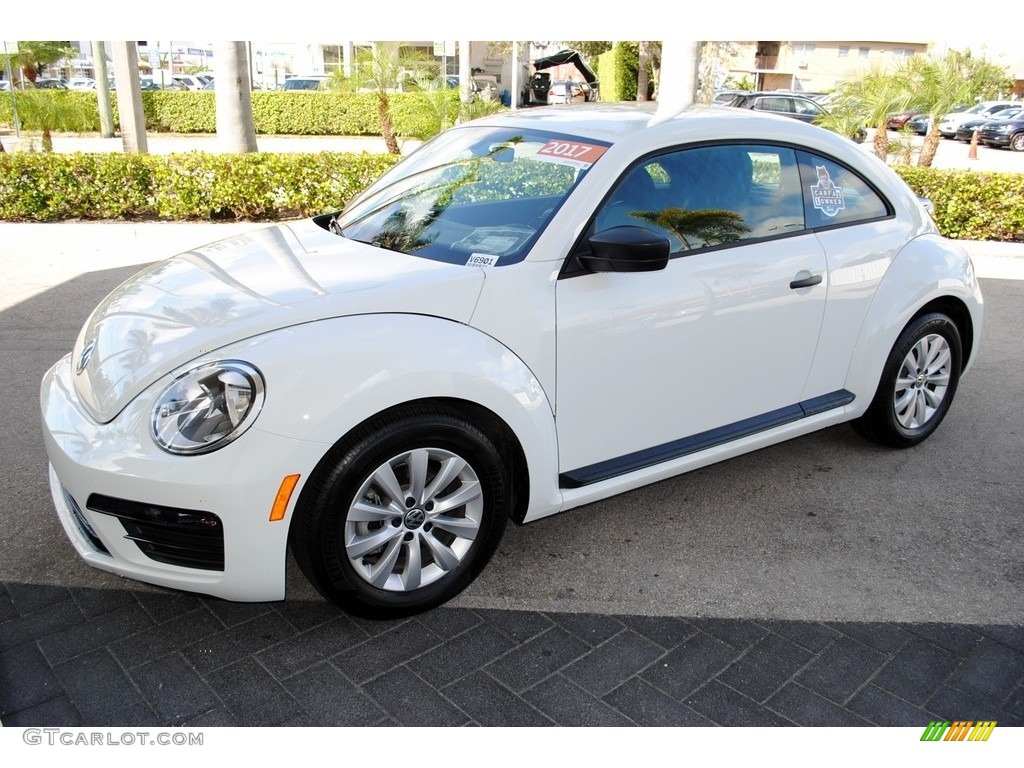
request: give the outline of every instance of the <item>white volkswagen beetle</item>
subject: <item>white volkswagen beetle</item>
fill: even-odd
[[[890,447],[914,446],[938,428],[979,345],[983,302],[971,263],[959,246],[943,238],[915,195],[893,172],[844,138],[796,121],[726,108],[692,108],[666,119],[641,109],[596,105],[504,114],[448,130],[392,169],[339,213],[281,225],[197,248],[151,266],[115,290],[91,315],[69,354],[46,373],[41,395],[53,499],[68,536],[90,565],[147,582],[246,602],[283,599],[288,549],[323,596],[358,614],[393,617],[438,605],[466,587],[494,553],[508,518],[521,524],[841,422]]]

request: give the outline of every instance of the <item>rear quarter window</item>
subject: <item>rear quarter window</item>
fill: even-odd
[[[846,167],[834,161],[799,150],[798,156],[807,227],[813,229],[883,218],[893,213],[891,205],[861,177]]]

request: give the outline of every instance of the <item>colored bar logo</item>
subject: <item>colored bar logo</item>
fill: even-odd
[[[920,739],[922,741],[987,741],[998,721],[931,721],[926,728]]]

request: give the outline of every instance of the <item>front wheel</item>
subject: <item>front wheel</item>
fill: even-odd
[[[961,370],[962,346],[958,329],[950,318],[940,313],[929,313],[913,320],[900,336],[887,359],[877,391],[867,412],[853,423],[854,429],[869,439],[890,447],[903,448],[914,446],[926,439],[938,426],[948,411],[956,391]]]
[[[487,434],[451,409],[423,405],[390,414],[359,428],[343,446],[330,453],[303,490],[292,532],[291,548],[301,570],[322,595],[351,613],[372,618],[393,618],[416,613],[439,605],[461,592],[482,570],[499,544],[509,512],[509,473],[500,453]]]
[[[1010,147],[1015,151],[1020,152],[1024,151],[1024,132],[1013,135],[1010,141]]]

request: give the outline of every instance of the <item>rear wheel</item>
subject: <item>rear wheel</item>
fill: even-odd
[[[916,319],[908,325],[895,344],[886,362],[876,394],[867,412],[852,425],[862,435],[878,443],[897,448],[911,447],[923,441],[938,427],[948,410],[957,389],[961,367],[961,341],[957,327],[949,317],[940,313],[929,313]]]
[[[509,485],[506,466],[492,439],[457,412],[439,407],[425,406],[405,409],[362,426],[346,445],[328,457],[304,489],[292,533],[291,548],[302,571],[323,596],[354,614],[377,618],[391,618],[423,611],[449,600],[465,588],[485,566],[500,541],[509,512]]]

